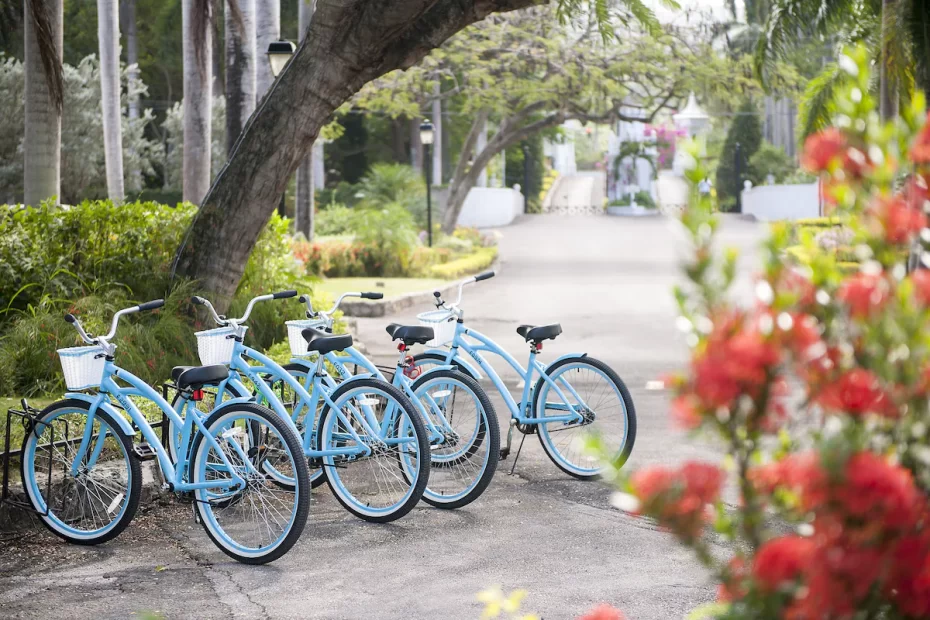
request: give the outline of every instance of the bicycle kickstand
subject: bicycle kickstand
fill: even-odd
[[[508,431],[506,446],[501,450],[500,459],[502,461],[507,459],[511,451],[513,430],[516,425],[516,420],[511,419]],[[521,441],[512,465],[509,475],[513,475],[517,463],[527,434],[522,434]]]

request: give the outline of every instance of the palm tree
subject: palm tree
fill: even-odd
[[[63,51],[63,0],[26,0],[24,4],[25,40],[25,113],[24,156],[24,203],[30,205],[38,205],[41,201],[58,197],[60,193],[61,133],[61,117],[63,97],[62,57]]]
[[[124,194],[122,144],[120,92],[119,37],[119,9],[117,0],[97,0],[98,18],[98,39],[100,63],[101,101],[106,174],[108,195],[111,200],[122,202]]]
[[[274,80],[270,65],[265,56],[270,43],[280,39],[280,0],[255,0],[256,50],[256,100],[260,101],[267,92]]]
[[[314,235],[314,198],[313,157],[314,151],[312,148],[309,154],[303,157],[296,172],[295,221],[296,232],[302,233],[308,240],[312,240]],[[315,7],[315,0],[298,0],[298,34],[301,42],[306,36]]]
[[[211,0],[182,0],[183,112],[184,151],[183,156],[182,187],[183,200],[199,204],[209,189],[211,178],[212,53]]]
[[[126,59],[129,82],[134,83],[139,79],[139,69],[138,42],[136,18],[136,0],[122,0],[120,4],[120,26],[126,40]],[[136,168],[129,171],[128,178],[128,189],[132,192],[139,192],[142,188],[142,175],[140,170]],[[140,115],[140,101],[138,95],[131,92],[128,95],[128,118],[133,119],[138,119]]]
[[[255,108],[256,98],[256,0],[229,0],[225,5],[225,44],[226,60],[225,83],[226,109],[226,135],[227,153],[230,153],[245,125]]]
[[[883,118],[890,118],[900,106],[905,105],[916,87],[930,94],[930,0],[774,0],[763,33],[757,45],[755,61],[757,73],[764,83],[773,63],[787,56],[802,36],[834,36],[839,43],[865,43],[881,68],[878,88]],[[840,75],[836,64],[827,64],[819,76],[811,81],[801,103],[799,126],[803,137],[830,123],[832,114],[831,94]]]

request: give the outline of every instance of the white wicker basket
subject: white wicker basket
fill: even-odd
[[[58,352],[68,390],[81,390],[100,386],[106,361],[105,354],[100,346],[89,346],[60,349]]]
[[[286,322],[289,343],[292,355],[297,356],[308,356],[308,343],[301,334],[304,329],[310,328],[323,329],[326,324],[326,320],[322,319],[306,319],[302,320],[292,320]]]
[[[434,338],[426,343],[429,346],[442,346],[451,342],[454,338],[457,324],[453,313],[447,310],[435,310],[418,314],[417,317],[421,326],[429,327],[434,330]]]
[[[235,329],[231,327],[222,327],[196,333],[199,357],[203,365],[212,365],[227,364],[231,362],[235,345]],[[242,327],[243,331],[248,328]]]

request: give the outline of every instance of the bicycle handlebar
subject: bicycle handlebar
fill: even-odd
[[[462,299],[463,291],[465,285],[482,281],[493,278],[497,273],[494,271],[490,271],[462,280],[458,286],[458,293],[456,301],[451,304],[447,304],[442,299],[440,291],[434,291],[433,295],[436,299],[436,304],[437,308],[442,307],[452,310],[456,310]]]
[[[78,318],[69,313],[64,317],[65,321],[72,324],[78,332],[84,342],[91,344],[99,344],[101,340],[106,342],[112,339],[115,335],[119,320],[123,315],[162,308],[165,304],[164,299],[158,299],[117,311],[113,317],[110,330],[105,336],[95,338],[86,332],[83,327]]]
[[[339,297],[331,309],[325,312],[322,311],[318,312],[314,311],[311,299],[309,295],[300,295],[299,301],[306,304],[308,318],[313,318],[318,316],[331,321],[331,315],[338,309],[342,302],[347,297],[356,297],[364,299],[375,300],[383,299],[384,294],[380,292],[346,292]]]
[[[244,314],[241,318],[235,319],[229,319],[218,314],[209,300],[199,296],[193,296],[190,300],[196,305],[202,305],[207,307],[216,323],[222,326],[233,324],[238,325],[245,322],[250,315],[256,303],[263,301],[292,298],[297,296],[297,290],[286,290],[270,294],[261,295],[254,298],[248,304]]]

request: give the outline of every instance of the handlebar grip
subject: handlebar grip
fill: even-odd
[[[159,299],[140,304],[138,307],[138,311],[145,311],[152,310],[163,307],[165,303],[164,299]]]
[[[288,290],[284,291],[273,293],[273,299],[284,299],[289,298],[296,297],[298,293],[296,290]]]
[[[437,290],[433,292],[433,296],[438,299],[441,297],[441,292]]]
[[[206,301],[206,300],[201,297],[197,296],[193,296],[190,301],[195,305],[205,305]]]
[[[494,271],[489,271],[475,276],[475,282],[478,282],[492,278],[496,275]]]
[[[377,300],[383,299],[384,294],[379,292],[364,292],[360,294],[362,299]]]
[[[65,315],[64,320],[70,324],[74,324],[75,323],[77,319],[74,315],[69,313]]]
[[[309,298],[305,295],[301,295],[298,300],[301,303],[305,303],[307,302]]]

